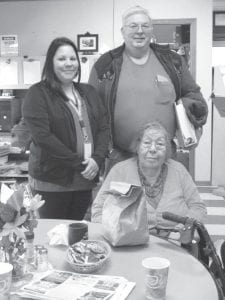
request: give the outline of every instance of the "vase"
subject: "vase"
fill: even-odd
[[[21,279],[25,276],[26,272],[26,247],[25,240],[20,238],[19,240],[18,238],[16,243],[11,242],[8,236],[5,236],[1,241],[1,249],[4,249],[4,257],[2,260],[4,259],[4,261],[8,262],[13,265],[12,276],[12,280],[17,281]]]
[[[13,265],[12,276],[12,280],[14,281],[18,281],[23,279],[26,274],[26,261],[25,257],[21,256],[18,256],[14,257],[7,262],[11,263]]]

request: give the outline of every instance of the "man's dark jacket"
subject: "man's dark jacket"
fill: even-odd
[[[206,122],[208,113],[208,107],[200,91],[200,87],[197,85],[192,77],[184,60],[181,56],[174,51],[170,50],[169,46],[152,43],[150,47],[168,74],[174,86],[176,97],[175,101],[182,98],[188,117],[196,128],[203,126]],[[123,54],[125,47],[124,43],[123,45],[104,54],[99,58],[92,68],[89,80],[89,83],[95,87],[99,94],[107,110],[111,129],[111,141],[113,145],[113,130],[114,110],[119,79],[123,58]]]

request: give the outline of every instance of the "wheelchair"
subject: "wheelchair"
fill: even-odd
[[[197,258],[206,268],[209,272],[213,278],[217,287],[219,300],[225,300],[225,242],[224,240],[220,248],[220,257],[218,254],[214,244],[209,235],[207,230],[204,225],[200,222],[193,219],[189,219],[185,225],[184,223],[184,227],[181,232],[180,239],[181,246],[187,250],[191,254]],[[197,238],[195,237],[197,232]]]
[[[220,257],[218,254],[214,244],[204,224],[197,220],[192,218],[180,216],[169,212],[163,212],[162,216],[164,219],[183,224],[183,228],[179,230],[177,229],[154,228],[150,231],[150,235],[151,234],[164,239],[177,245],[178,244],[201,262],[211,275],[216,285],[218,293],[218,300],[225,300],[225,239],[220,248]],[[170,235],[172,232],[179,233],[179,239],[171,239]]]

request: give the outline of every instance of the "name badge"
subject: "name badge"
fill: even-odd
[[[160,75],[156,75],[156,83],[158,83],[163,84],[168,83],[168,79],[164,76]]]
[[[84,158],[85,160],[91,157],[92,153],[92,144],[90,143],[84,143]]]

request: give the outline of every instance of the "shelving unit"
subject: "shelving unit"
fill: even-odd
[[[23,57],[24,56],[13,57],[9,56],[7,57],[0,57],[0,95],[1,95],[3,90],[13,90],[13,96],[1,96],[0,97],[0,132],[10,132],[13,126],[20,121],[21,115],[21,110],[22,102],[28,88],[33,84],[41,80],[41,74],[44,64],[45,60],[45,56],[29,56]]]
[[[0,131],[1,131],[5,132],[10,131],[12,125],[11,108],[11,102],[12,98],[6,97],[1,97],[0,100]]]

